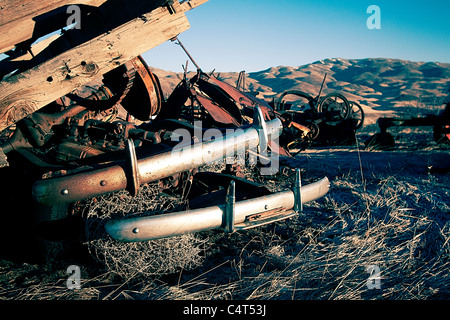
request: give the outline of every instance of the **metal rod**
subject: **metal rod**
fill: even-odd
[[[324,84],[327,76],[327,73],[326,73],[322,82],[319,93],[317,97],[317,101],[319,104],[320,97],[323,87]]]
[[[193,63],[196,66],[197,70],[201,70],[201,69],[197,64],[193,58],[181,42],[177,37],[175,37],[170,40],[174,41],[178,41],[174,43],[177,44],[181,46],[181,47],[189,58]]]

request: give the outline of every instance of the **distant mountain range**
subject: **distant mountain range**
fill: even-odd
[[[400,115],[404,112],[417,114],[434,113],[443,108],[443,101],[449,93],[450,85],[450,63],[426,62],[417,62],[395,59],[376,58],[360,59],[342,59],[336,58],[317,61],[313,63],[297,67],[287,66],[280,66],[246,74],[245,82],[247,91],[258,91],[260,97],[268,101],[276,99],[284,92],[288,90],[300,90],[315,96],[317,95],[325,75],[327,75],[323,90],[322,95],[332,92],[339,92],[345,95],[348,100],[358,102],[363,108],[367,116],[378,116],[383,113]],[[170,94],[182,77],[182,73],[178,73],[152,68],[152,70],[159,78],[166,96]],[[218,78],[235,85],[240,72],[215,73]],[[195,73],[189,73],[188,78],[192,77]]]

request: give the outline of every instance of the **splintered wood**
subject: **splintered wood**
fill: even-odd
[[[0,33],[3,37],[0,37],[0,53],[13,49],[15,45],[32,37],[37,17],[41,16],[49,12],[67,5],[88,5],[97,7],[107,1],[105,0],[48,0],[44,1],[40,0],[30,0],[26,1],[20,0],[0,0]]]
[[[89,31],[80,30],[81,37],[76,45],[49,59],[25,71],[7,78],[0,83],[0,130],[4,129],[66,94],[139,55],[182,33],[190,27],[185,12],[207,1],[208,0],[189,1],[181,3],[177,1],[152,1],[147,5],[148,1],[116,0],[112,4],[117,4],[117,8],[109,6],[105,12],[108,16],[91,18],[88,22]],[[101,5],[104,1],[97,0],[87,1],[54,1],[45,1],[41,8],[36,7],[37,1],[30,1],[35,7],[27,2],[27,9],[23,11],[24,17],[15,22],[3,15],[3,11],[11,12],[11,8],[3,4],[19,1],[1,1],[0,12],[0,29],[10,26],[27,26],[33,14],[41,14],[58,6],[76,3],[80,4]],[[135,9],[138,15],[134,18],[122,23],[123,16],[118,9],[126,7],[129,16]],[[106,19],[117,19],[121,24],[105,31],[105,25],[110,26],[115,24]],[[11,47],[11,43],[4,42],[0,48]],[[97,24],[101,33],[97,35],[94,30]],[[97,36],[90,38],[85,34],[89,32]],[[160,7],[159,2],[166,3]],[[129,3],[134,3],[130,8]]]

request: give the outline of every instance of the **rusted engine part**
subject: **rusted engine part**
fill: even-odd
[[[450,103],[447,103],[445,109],[438,115],[430,115],[422,117],[401,118],[389,117],[382,117],[377,120],[377,124],[379,128],[379,132],[373,135],[365,142],[366,148],[384,150],[391,150],[395,148],[395,138],[387,130],[392,127],[396,126],[407,127],[415,127],[424,126],[433,127],[433,137],[435,141],[440,144],[446,144],[450,143]]]
[[[29,186],[30,192],[34,181],[65,174],[71,170],[77,170],[124,158],[128,139],[133,139],[136,144],[154,153],[169,149],[167,145],[161,143],[160,135],[140,129],[133,123],[122,119],[132,120],[132,116],[127,116],[127,110],[141,119],[149,119],[161,106],[161,90],[157,79],[144,64],[142,59],[138,57],[107,74],[101,79],[60,98],[51,104],[20,121],[8,130],[1,133],[12,136],[1,145],[2,153],[8,156],[10,168],[3,168],[14,173],[24,181],[24,185]],[[34,219],[41,221],[62,219],[71,214],[70,209],[71,205],[51,206],[37,206],[33,209],[36,213]],[[167,188],[178,185],[178,177],[169,177],[160,183]],[[138,99],[143,105],[136,104]]]
[[[239,80],[235,87],[227,83],[216,78],[213,74],[209,75],[205,74],[178,38],[170,39],[180,46],[197,68],[197,74],[188,81],[186,77],[186,69],[183,79],[168,99],[166,111],[159,115],[158,119],[164,119],[170,117],[175,112],[176,116],[189,120],[191,123],[197,120],[207,123],[207,126],[224,126],[236,127],[246,124],[252,123],[252,117],[257,106],[262,112],[265,120],[270,120],[275,118],[273,111],[271,106],[263,100],[258,99],[254,96],[239,90]],[[190,100],[190,104],[186,104],[187,100]],[[187,115],[182,114],[187,111]],[[201,112],[198,112],[200,107]]]
[[[156,121],[167,119],[180,118],[185,119],[191,122],[200,121],[205,124],[205,127],[237,127],[242,125],[251,123],[255,106],[258,106],[263,113],[265,120],[270,120],[274,118],[271,107],[264,101],[258,100],[238,90],[234,87],[220,80],[213,76],[208,75],[199,70],[195,76],[190,79],[184,78],[173,91],[167,100],[164,107],[156,118]]]
[[[235,87],[225,82],[218,79],[214,76],[205,74],[200,69],[196,75],[189,80],[185,78],[179,83],[167,100],[163,108],[152,124],[154,126],[159,126],[159,122],[163,122],[168,119],[177,118],[183,119],[191,123],[201,120],[205,127],[220,128],[235,128],[253,123],[253,114],[256,107],[261,110],[266,121],[278,118],[283,123],[283,129],[279,141],[269,141],[269,147],[270,151],[282,156],[290,157],[291,156],[286,147],[288,142],[290,142],[292,137],[283,135],[287,134],[285,129],[291,126],[300,126],[299,124],[283,117],[278,113],[274,111],[272,106],[267,102],[261,99],[256,98],[254,95],[240,91]]]
[[[157,78],[151,72],[141,57],[137,57],[118,68],[104,75],[102,82],[92,83],[72,93],[60,98],[53,103],[18,122],[14,133],[10,139],[0,147],[5,154],[13,150],[40,148],[47,150],[44,158],[52,164],[56,162],[76,161],[86,157],[98,155],[108,151],[120,150],[125,148],[125,142],[128,138],[129,130],[135,126],[125,121],[112,122],[118,116],[119,106],[123,107],[128,113],[141,120],[147,120],[161,109],[162,92]],[[145,133],[147,139],[153,140],[157,139],[153,133]],[[141,131],[135,129],[130,131],[132,136]]]
[[[291,126],[290,142],[286,142],[289,149],[304,149],[313,144],[330,144],[334,145],[345,144],[352,144],[355,140],[355,132],[363,127],[364,119],[364,113],[362,107],[356,102],[348,101],[344,95],[339,93],[331,93],[321,97],[313,97],[307,93],[295,90],[291,90],[283,93],[278,100],[273,102],[275,110],[284,118],[300,125],[298,126]],[[286,102],[285,97],[290,95],[295,96],[294,101]]]
[[[114,94],[106,99],[83,99],[83,95],[78,92],[75,94],[70,94],[64,97],[70,99],[70,101],[93,110],[103,110],[120,105],[132,116],[141,121],[148,121],[153,116],[159,113],[163,100],[161,87],[157,76],[152,73],[142,57],[138,56],[119,67],[105,74],[102,81],[105,88]],[[91,88],[89,84],[83,88]],[[100,90],[97,89],[94,94]]]

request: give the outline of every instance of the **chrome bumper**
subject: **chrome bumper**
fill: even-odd
[[[329,181],[326,177],[319,181],[301,187],[299,170],[298,169],[293,190],[284,191],[252,199],[234,202],[234,182],[230,184],[225,204],[221,205],[179,212],[149,216],[111,220],[105,224],[106,231],[113,239],[124,242],[136,242],[168,237],[213,229],[222,228],[229,232],[251,228],[289,218],[299,213],[302,209],[303,204],[320,198],[329,191]]]
[[[55,178],[40,180],[34,183],[32,193],[34,200],[39,203],[49,206],[73,202],[125,189],[129,190],[132,195],[136,194],[142,184],[147,183],[171,176],[177,173],[193,169],[205,164],[230,157],[255,148],[264,151],[267,147],[268,142],[272,136],[277,136],[283,127],[281,122],[278,118],[265,123],[261,110],[256,108],[252,126],[215,139],[197,144],[185,146],[172,151],[150,156],[146,158],[137,159],[133,141],[128,141],[126,162],[122,164],[112,164],[107,167]]]

